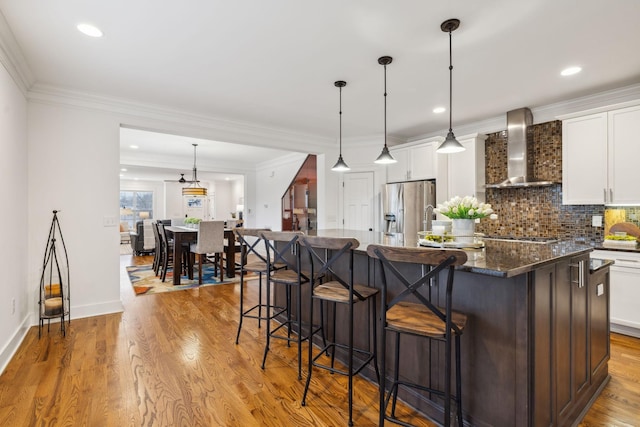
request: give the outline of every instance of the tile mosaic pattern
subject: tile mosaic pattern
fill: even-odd
[[[604,231],[604,227],[592,227],[592,215],[604,215],[604,205],[577,205],[566,206],[562,205],[562,185],[558,184],[548,187],[513,188],[507,189],[487,189],[486,201],[491,204],[498,216],[497,220],[482,219],[476,231],[492,235],[506,235],[518,237],[538,237],[583,238],[587,240],[602,241]],[[530,176],[540,179],[560,182],[562,178],[562,149],[561,140],[562,124],[560,120],[530,126],[527,132],[529,144],[528,159],[528,169]],[[506,131],[488,134],[485,144],[486,166],[486,182],[495,183],[503,181],[507,176],[507,138]]]

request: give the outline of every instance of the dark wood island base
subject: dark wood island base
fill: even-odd
[[[496,242],[487,241],[484,249],[467,251],[469,259],[456,273],[453,294],[453,308],[468,315],[468,322],[462,338],[462,398],[465,423],[476,426],[564,426],[577,424],[609,379],[608,367],[609,351],[609,291],[608,264],[604,263],[596,272],[591,270],[589,257],[590,247],[569,242],[550,243]],[[377,287],[381,286],[379,265],[366,255],[366,247],[371,243],[416,247],[416,239],[380,233],[345,230],[318,230],[316,234],[330,237],[349,236],[361,241],[354,260],[354,273],[357,281]],[[401,376],[423,383],[440,380],[444,349],[439,343],[426,347],[420,339],[402,344],[416,347],[414,351],[404,350],[401,362]],[[442,419],[442,402],[423,394],[405,392],[400,397],[432,419]],[[431,300],[443,305],[442,282],[431,285]],[[356,313],[355,329],[366,331],[366,313]],[[403,289],[403,285],[390,283],[389,297]],[[393,360],[393,339],[388,339],[387,360]],[[362,373],[375,383],[375,373],[370,369]],[[418,265],[408,265],[419,275],[422,267]],[[343,338],[338,327],[337,340]],[[336,324],[342,324],[339,312]]]

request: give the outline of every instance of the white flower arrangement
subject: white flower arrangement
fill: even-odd
[[[475,197],[467,196],[463,197],[455,196],[450,200],[438,205],[434,211],[443,215],[451,219],[477,219],[484,218],[489,216],[494,217],[492,208],[490,204],[480,203]]]

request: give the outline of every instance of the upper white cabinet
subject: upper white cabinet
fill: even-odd
[[[617,204],[640,204],[640,188],[638,184],[638,155],[640,151],[640,106],[622,109],[615,110],[608,113],[608,180],[610,192],[610,198],[608,203]]]
[[[387,171],[387,183],[407,181],[409,173],[408,160],[408,148],[402,148],[400,149],[396,148],[391,148],[390,152],[396,161],[396,163],[388,164],[386,169]]]
[[[422,142],[407,146],[406,144],[396,147],[390,148],[390,152],[397,162],[387,166],[387,182],[397,182],[430,179],[436,179],[438,172],[437,156],[435,151],[439,141],[432,140],[428,142]]]
[[[448,199],[457,196],[472,196],[483,202],[485,198],[485,145],[486,135],[475,134],[458,138],[459,142],[465,147],[465,151],[446,155],[448,163]]]
[[[608,196],[607,169],[607,112],[564,120],[562,132],[563,204],[603,204]]]
[[[637,166],[638,140],[640,136],[640,106],[635,106],[563,120],[563,204],[640,204],[640,192],[634,177]]]

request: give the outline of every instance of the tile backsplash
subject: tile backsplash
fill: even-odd
[[[604,227],[592,227],[592,218],[595,214],[604,216],[605,205],[562,205],[562,184],[556,184],[548,187],[530,187],[486,190],[486,202],[490,203],[498,216],[497,220],[483,219],[477,227],[477,231],[492,235],[509,235],[519,237],[529,236],[571,238],[584,238],[588,240],[602,240],[604,236]],[[558,120],[529,126],[527,130],[528,148],[528,174],[536,179],[562,182],[562,122]],[[495,183],[503,181],[507,176],[507,143],[506,132],[497,132],[488,135],[485,145],[486,167],[486,183]]]

